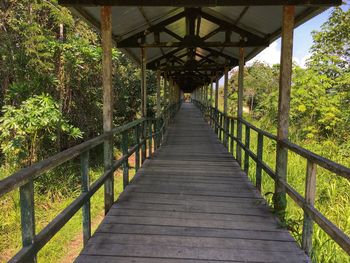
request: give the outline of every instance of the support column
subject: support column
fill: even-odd
[[[168,74],[164,73],[164,108],[167,108],[168,106],[168,82],[167,75]]]
[[[226,65],[224,73],[224,109],[224,144],[227,148],[228,134],[228,121],[227,114],[228,108],[227,104],[228,90],[228,68]]]
[[[204,85],[204,106],[207,107],[208,105],[208,87],[206,83]]]
[[[276,164],[276,173],[277,177],[275,183],[274,206],[275,210],[281,219],[284,220],[286,205],[286,191],[284,186],[279,181],[287,181],[287,168],[288,150],[281,143],[282,139],[287,141],[288,137],[290,102],[291,81],[292,69],[293,38],[294,21],[295,11],[295,6],[283,6],[283,23],[282,27],[281,50],[280,75],[279,88],[278,118],[277,137]]]
[[[161,74],[160,70],[157,70],[157,100],[156,113],[156,117],[159,117],[161,113],[161,93],[160,95],[161,87]]]
[[[101,25],[102,59],[102,71],[103,93],[103,128],[105,133],[111,132],[113,125],[113,101],[112,78],[112,29],[111,6],[101,6]],[[114,175],[112,172],[108,177],[104,185],[104,203],[105,215],[109,210],[114,202]],[[106,171],[110,169],[112,164],[113,156],[113,136],[111,135],[104,143],[104,170]]]
[[[243,87],[244,75],[244,48],[241,47],[239,50],[239,69],[238,84],[238,88],[237,117],[238,119],[237,124],[238,122],[237,129],[237,137],[238,141],[242,142],[242,123],[240,120],[243,116],[243,93],[244,85]],[[236,157],[237,161],[241,167],[242,152],[242,150],[238,143],[237,142],[236,153]]]
[[[146,50],[145,48],[141,48],[141,109],[142,117],[147,117],[147,93],[146,74],[146,60],[147,62],[146,54]]]
[[[213,79],[211,79],[210,88],[210,107],[214,106],[213,105],[213,87],[214,85],[213,86],[213,82],[214,84]]]
[[[219,79],[217,75],[216,77],[216,81],[215,96],[215,109],[218,110],[218,104],[219,88]]]

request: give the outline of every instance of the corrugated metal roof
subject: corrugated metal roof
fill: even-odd
[[[149,29],[175,16],[179,18],[164,25],[163,30],[159,30],[159,40],[163,43],[169,43],[169,47],[147,47],[147,56],[148,66],[153,68],[170,64],[178,67],[179,73],[184,73],[186,68],[182,69],[180,65],[186,66],[187,64],[196,65],[224,64],[229,62],[231,66],[236,66],[238,57],[238,47],[219,45],[225,42],[228,35],[230,43],[239,42],[246,38],[241,36],[239,30],[255,38],[266,40],[269,44],[280,36],[282,21],[282,6],[228,6],[196,8],[200,15],[195,17],[193,24],[195,29],[188,41],[199,41],[203,40],[218,44],[217,46],[209,47],[203,46],[199,47],[181,48],[177,47],[179,40],[184,39],[189,35],[188,30],[189,19],[184,8],[178,7],[132,7],[114,6],[112,12],[113,39],[118,43],[125,43],[121,49],[135,61],[140,64],[140,48],[135,45],[135,41],[131,36],[145,36],[145,43],[151,46],[155,41],[154,31]],[[100,15],[100,6],[88,7],[73,7],[74,12],[99,29]],[[296,6],[295,22],[297,26],[325,10],[325,7]],[[249,60],[266,48],[260,44],[256,46],[252,45],[245,47],[245,59]],[[240,29],[227,35],[226,30],[216,20],[232,25]],[[209,69],[205,74],[211,74]],[[132,43],[128,48],[127,43]],[[198,23],[200,26],[198,32]]]

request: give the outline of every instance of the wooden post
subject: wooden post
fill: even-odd
[[[206,83],[204,85],[204,106],[207,107],[208,105],[208,87]]]
[[[147,118],[147,92],[146,73],[146,60],[147,62],[146,54],[146,50],[145,48],[141,48],[141,113],[143,118]],[[147,140],[145,140],[147,137],[147,121],[144,121],[142,127],[142,141],[144,141],[141,148],[141,163],[143,164],[144,160],[145,162],[146,156]]]
[[[227,103],[228,91],[228,67],[225,67],[224,78],[224,144],[226,148],[228,145],[228,125],[227,111],[228,111]]]
[[[228,88],[228,67],[225,67],[224,78],[224,105],[223,110],[224,108],[224,114],[227,115],[227,104]]]
[[[230,151],[233,156],[234,154],[234,137],[233,139],[234,135],[234,119],[231,119],[230,128],[230,133],[231,137],[230,142]]]
[[[143,164],[146,159],[147,143],[146,139],[145,141],[147,134],[147,122],[145,119],[142,123],[141,128],[141,133],[142,137],[141,138],[142,143],[141,148],[141,165]]]
[[[129,182],[129,169],[128,158],[123,162],[122,166],[123,170],[123,189],[125,189]],[[128,154],[128,131],[124,131],[122,134],[122,143],[121,145],[123,157],[124,156]]]
[[[214,84],[213,79],[211,79],[210,90],[210,107],[214,106],[213,105],[213,82]]]
[[[314,206],[316,191],[316,173],[317,165],[311,161],[309,160],[308,159],[307,164],[306,184],[305,187],[305,200],[308,205],[313,206]],[[312,244],[313,226],[313,222],[311,217],[305,212],[304,213],[303,229],[302,236],[302,247],[306,253],[310,256],[312,251]]]
[[[147,117],[147,88],[146,77],[147,79],[146,72],[146,60],[147,62],[146,54],[146,50],[145,48],[141,48],[141,107],[142,117]]]
[[[248,150],[250,147],[250,127],[247,125],[246,124],[245,131],[245,146],[247,150],[245,150],[244,161],[244,170],[248,175],[249,169],[249,157]]]
[[[288,150],[279,142],[288,139],[289,118],[290,104],[290,91],[291,85],[292,63],[293,37],[295,6],[283,6],[283,13],[282,38],[281,42],[282,44],[281,54],[280,73],[279,92],[278,115],[277,139],[276,162],[276,173],[277,177],[275,183],[274,206],[275,210],[281,219],[284,220],[286,205],[286,191],[284,186],[279,182],[280,180],[287,181],[287,168]]]
[[[243,95],[244,67],[244,48],[241,47],[239,50],[239,66],[238,87],[238,92],[237,119],[237,140],[242,143],[242,124],[241,120],[243,116]],[[242,154],[241,146],[237,143],[236,148],[236,159],[239,165],[241,166]]]
[[[164,96],[163,94],[164,98],[164,109],[166,109],[167,108],[169,104],[168,103],[168,82],[167,75],[168,74],[164,73]]]
[[[160,82],[161,80],[161,74],[160,70],[157,70],[157,105],[156,112],[156,116],[158,119],[161,113],[161,98],[160,94],[161,86],[160,88],[161,84]]]
[[[259,162],[259,161],[262,162],[263,160],[263,138],[264,138],[262,133],[258,133],[257,142],[257,157],[258,161],[256,163],[256,187],[261,193],[262,181],[262,166]]]
[[[218,110],[218,104],[219,88],[219,79],[217,75],[216,77],[216,81],[215,96],[215,109]]]
[[[140,144],[139,146],[140,142],[140,125],[136,125],[135,128],[135,133],[137,148],[135,152],[135,171],[137,172],[140,166]]]
[[[212,109],[213,103],[213,80],[211,77],[210,90],[210,97],[209,104],[210,120],[210,125],[212,125],[212,120],[213,116],[212,112],[213,113]]]
[[[113,125],[113,100],[112,77],[112,29],[111,6],[101,6],[101,32],[102,52],[103,50],[102,59],[102,71],[103,93],[103,127],[105,133],[111,132]],[[114,200],[114,177],[113,172],[106,181],[104,185],[105,194],[104,198],[105,206],[105,215],[107,213],[113,204]],[[105,171],[109,170],[112,164],[113,156],[113,136],[111,135],[104,143],[104,167]]]
[[[83,206],[82,209],[82,215],[83,237],[83,242],[84,248],[91,236],[91,221],[90,204],[90,200],[87,200]],[[81,187],[82,193],[86,193],[88,192],[90,187],[89,172],[89,151],[85,151],[87,152],[82,153],[80,157],[81,159],[81,181],[82,179]]]
[[[153,134],[152,127],[153,125],[152,120],[149,120],[148,123],[148,129],[149,135],[148,133],[149,140],[148,155],[150,159],[152,155],[152,148],[153,142],[152,144],[153,138]]]
[[[35,223],[34,200],[34,183],[31,179],[29,182],[19,187],[20,197],[20,202],[21,220],[22,242],[23,247],[29,246],[34,243],[35,235]],[[31,263],[36,262],[36,255],[32,255],[34,256],[27,261]]]

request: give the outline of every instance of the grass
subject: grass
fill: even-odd
[[[327,218],[347,234],[350,235],[350,195],[349,193],[350,185],[349,181],[318,166],[317,171],[317,187],[315,207]],[[339,247],[316,223],[314,227],[313,244],[313,249],[311,257],[313,262],[318,263],[324,262],[331,263],[350,263],[350,257]],[[288,182],[293,188],[303,196],[305,192],[306,160],[302,157],[290,151],[288,155],[288,168],[287,172]],[[340,146],[330,141],[319,142],[313,141],[294,141],[298,144],[322,156],[326,157],[344,165],[350,168],[350,161],[347,154],[340,154]],[[295,204],[293,200],[287,197],[287,206],[286,219],[287,227],[299,244],[301,243],[301,238],[303,219],[303,212],[301,208]],[[263,161],[267,163],[271,168],[275,168],[276,150],[276,142],[265,137],[264,142]],[[262,194],[267,200],[272,207],[272,194],[274,191],[274,181],[263,171],[262,180]],[[251,181],[255,183],[256,163],[250,158],[249,165],[249,171],[248,175]],[[257,133],[251,130],[250,139],[250,147],[256,154],[257,144]],[[262,125],[258,121],[251,119],[248,114],[244,117],[258,127]],[[245,130],[243,126],[243,138],[245,138]],[[244,161],[244,152],[242,159]]]
[[[36,234],[41,230],[80,194],[79,169],[79,162],[74,161],[65,166],[42,175],[39,180],[35,180],[35,206]],[[82,215],[80,209],[60,231],[42,248],[38,254],[38,262],[46,263],[55,262],[72,262],[79,253],[82,248]],[[21,249],[20,214],[19,193],[17,189],[1,198],[0,215],[0,262],[6,262]],[[104,191],[102,186],[94,195],[91,199],[91,207],[92,231],[94,232],[104,215]],[[122,179],[122,173],[119,169],[115,174],[115,198],[117,198],[122,191],[123,186]],[[90,167],[89,175],[92,182],[101,176],[103,172],[103,166]],[[10,169],[2,166],[2,178],[12,173]],[[133,176],[135,171],[131,166],[129,170],[130,180]],[[48,181],[50,181],[54,188],[45,189]],[[130,165],[134,163],[134,155],[129,160]],[[67,184],[73,186],[72,190],[66,189]],[[63,183],[57,183],[61,180],[69,180]]]
[[[40,230],[74,200],[80,194],[79,176],[77,168],[77,162],[71,162],[68,167],[43,175],[40,181],[35,182],[36,228],[36,233]],[[350,185],[349,181],[318,167],[317,176],[317,182],[316,207],[330,220],[346,233],[350,235]],[[81,211],[80,210],[38,254],[38,262],[71,262],[78,254],[82,247]],[[1,198],[0,215],[0,262],[5,262],[13,256],[21,247],[19,200],[18,189]],[[314,248],[312,256],[313,262],[341,263],[350,263],[350,257],[315,224],[313,239]],[[288,172],[288,181],[300,194],[304,195],[306,167],[306,160],[293,153],[289,153]],[[331,142],[295,141],[299,144],[308,149],[349,167],[350,161],[345,154],[341,154],[338,146]],[[301,238],[303,211],[288,197],[287,215],[286,219],[288,227],[291,233],[300,244]],[[91,199],[92,226],[94,231],[103,217],[103,186]],[[275,168],[276,143],[270,139],[264,138],[264,146],[263,159],[271,168]],[[263,171],[262,182],[262,193],[272,206],[272,194],[274,190],[274,181]],[[115,193],[116,199],[122,190],[122,177],[119,170],[115,175]],[[90,177],[93,182],[104,172],[102,167],[97,166],[90,169]],[[256,153],[257,145],[257,134],[251,130],[251,149]],[[255,183],[255,162],[250,159],[249,178]],[[14,172],[7,167],[0,167],[0,173],[2,178]],[[66,189],[60,184],[60,180],[72,180],[63,185],[74,185],[73,189]],[[257,126],[262,124],[246,115],[245,118]],[[45,189],[48,182],[55,186],[49,189]],[[134,170],[130,168],[130,175],[134,175]],[[243,139],[245,134],[243,128]],[[134,163],[131,158],[130,163]]]

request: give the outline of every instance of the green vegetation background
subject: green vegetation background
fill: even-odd
[[[82,21],[72,16],[68,10],[57,5],[56,1],[3,0],[0,4],[0,153],[0,180],[21,168],[100,134],[102,130],[101,52],[99,35]],[[313,33],[314,43],[306,69],[294,66],[290,122],[291,126],[290,139],[308,149],[350,167],[350,145],[350,74],[349,65],[350,57],[349,42],[350,22],[349,13],[337,7],[319,32]],[[245,69],[245,118],[266,130],[275,133],[277,112],[279,67],[256,62]],[[69,204],[80,192],[79,160],[74,160],[45,174],[35,181],[35,194],[37,232]],[[113,84],[115,96],[114,125],[120,125],[137,118],[140,105],[140,89],[139,68],[119,51],[113,50]],[[319,169],[316,207],[350,235],[350,209],[349,182]],[[5,262],[21,248],[19,202],[18,192],[14,191],[0,199],[0,262]],[[69,262],[78,254],[81,247],[81,215],[77,214],[39,254],[38,262]],[[315,248],[313,262],[350,262],[349,257],[317,227],[314,240]],[[304,193],[305,161],[291,153],[289,159],[288,180],[300,193]],[[302,212],[289,199],[288,212],[288,225],[295,238],[300,239]],[[97,226],[103,215],[103,192],[99,191],[92,200],[93,226]],[[97,149],[91,156],[91,178],[95,181],[102,172],[101,149]],[[229,112],[235,115],[237,72],[233,72],[230,82]],[[149,115],[153,115],[155,83],[155,73],[148,72]],[[273,141],[265,141],[264,160],[274,168],[275,146]],[[273,188],[272,181],[264,174],[263,192],[270,201]],[[116,173],[116,195],[121,191],[121,177]],[[254,181],[254,166],[251,162],[250,176]],[[254,150],[256,138],[253,133],[252,146]],[[117,148],[115,154],[119,155]]]

